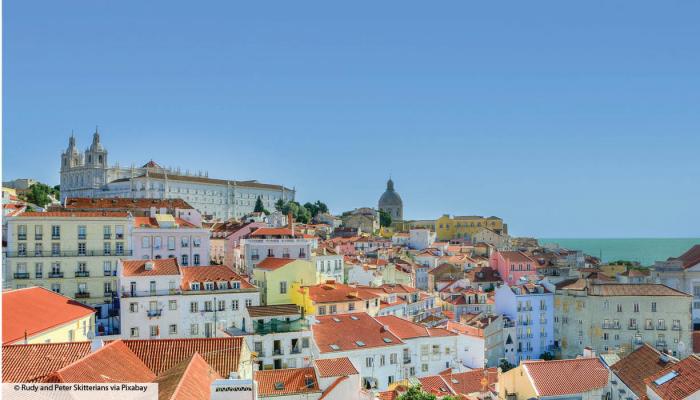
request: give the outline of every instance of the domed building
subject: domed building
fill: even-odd
[[[387,186],[386,190],[382,195],[379,200],[378,205],[379,210],[387,212],[391,217],[393,221],[398,221],[403,220],[403,205],[402,200],[400,196],[394,189],[394,183],[390,178],[387,182]]]

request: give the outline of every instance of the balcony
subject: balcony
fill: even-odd
[[[64,276],[63,272],[51,272],[48,274],[48,278],[63,278]]]
[[[13,251],[15,252],[7,252],[7,258],[18,257],[74,257],[97,256],[133,256],[133,251],[129,250],[125,250],[113,252],[101,250],[91,250],[82,252],[76,251],[37,251],[32,253]]]
[[[656,347],[666,348],[667,346],[667,342],[664,340],[657,340],[655,344],[656,344]]]
[[[409,356],[408,358],[404,357],[403,360],[403,364],[409,364],[411,363],[411,359]]]
[[[256,334],[262,334],[279,333],[303,331],[309,329],[308,321],[301,319],[288,322],[283,320],[273,319],[266,323],[258,322],[253,324]]]
[[[26,240],[27,238],[26,234],[18,234],[17,239],[20,240]]]
[[[81,298],[88,298],[90,297],[90,293],[88,292],[77,292],[76,294],[75,292],[74,298],[78,299]]]
[[[140,291],[122,290],[121,297],[142,297],[159,296],[174,295],[178,295],[182,292],[178,289],[166,289],[164,290],[156,290],[152,291],[150,290]]]
[[[114,291],[105,291],[104,293],[104,297],[112,297],[116,295],[117,293]]]
[[[43,277],[43,273],[41,272],[36,272],[35,275],[35,279],[42,279]]]
[[[35,240],[38,241],[43,240],[43,234],[35,234]]]
[[[296,347],[291,349],[290,354],[300,354],[302,350],[301,349],[300,347]]]
[[[147,312],[147,316],[150,318],[156,318],[162,316],[162,310],[148,310]]]
[[[78,234],[78,240],[86,240],[87,236],[86,234]]]
[[[57,235],[53,234],[52,235],[52,240],[60,240],[60,234]]]
[[[82,270],[81,272],[80,270],[75,272],[75,276],[76,278],[81,277],[88,277],[90,276],[90,272],[86,270]]]
[[[111,234],[104,234],[103,237],[104,240],[111,240],[112,238]]]
[[[14,273],[14,279],[28,279],[30,278],[29,273],[25,272],[16,272],[18,273]]]
[[[283,349],[279,348],[275,348],[274,350],[273,348],[273,355],[275,356],[279,356],[284,354]]]

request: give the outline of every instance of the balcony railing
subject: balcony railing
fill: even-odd
[[[63,278],[64,276],[63,272],[51,272],[48,274],[48,278]]]
[[[25,272],[16,272],[18,273],[14,273],[14,279],[29,279],[29,273]]]
[[[277,349],[273,349],[273,355],[279,356],[277,355],[282,355],[284,354],[283,349],[279,348],[275,348]]]
[[[268,322],[264,323],[259,322],[253,324],[256,334],[263,334],[276,333],[293,332],[307,330],[309,329],[308,321],[301,319],[296,320],[288,322],[283,320],[272,319]]]
[[[77,292],[76,294],[75,292],[74,298],[78,299],[79,298],[88,298],[90,297],[90,293],[88,292]]]
[[[121,296],[124,297],[143,297],[156,296],[173,295],[177,295],[182,292],[178,289],[166,289],[164,290],[157,290],[153,291],[149,290],[143,291],[139,291],[123,290]]]
[[[75,277],[88,277],[90,276],[90,272],[85,270],[86,271],[76,271],[75,273]]]
[[[26,240],[27,236],[26,234],[18,234],[18,240]]]
[[[254,254],[252,255],[251,256],[251,260],[257,260],[259,259],[259,255]]]
[[[112,297],[116,295],[116,292],[114,291],[104,291],[104,297]]]
[[[35,234],[35,240],[43,240],[43,234]]]
[[[43,273],[41,272],[36,272],[35,275],[35,279],[42,279],[43,277]]]
[[[409,356],[408,358],[404,357],[403,360],[403,364],[409,364],[411,363],[411,359]]]
[[[148,310],[147,313],[148,318],[159,317],[162,315],[162,310]]]
[[[51,251],[31,252],[33,253],[13,251],[7,252],[7,257],[74,257],[97,256],[130,256],[134,255],[132,250],[113,251],[115,252],[100,250],[93,250],[82,252],[76,251]]]
[[[296,347],[291,349],[290,354],[300,354],[302,350],[301,349],[300,347]]]
[[[78,240],[86,240],[87,236],[86,234],[78,234]]]

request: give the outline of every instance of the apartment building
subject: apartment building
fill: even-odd
[[[496,313],[505,315],[516,324],[516,353],[514,358],[517,364],[522,360],[541,359],[544,352],[553,352],[555,343],[554,330],[554,293],[542,285],[538,284],[523,284],[514,286],[502,285],[495,290],[495,307]]]
[[[223,337],[226,329],[250,329],[251,322],[245,311],[247,307],[259,305],[260,296],[257,288],[244,279],[227,266],[218,266],[180,267],[175,258],[154,260],[131,260],[120,262],[119,275],[121,283],[120,299],[122,336],[133,339]]]
[[[134,217],[134,227],[132,236],[134,244],[133,258],[140,259],[154,259],[177,258],[180,266],[210,265],[210,232],[206,229],[169,214],[154,214],[149,216]]]
[[[305,235],[296,233],[292,228],[259,228],[251,233],[248,238],[240,240],[244,249],[246,273],[250,275],[257,264],[269,257],[278,258],[310,260],[312,254],[312,250],[315,246],[316,240]]]
[[[73,298],[96,309],[97,333],[118,334],[118,324],[114,323],[117,282],[117,264],[120,259],[132,257],[131,238],[134,220],[128,212],[102,212],[60,211],[55,212],[26,212],[8,219],[7,256],[7,267],[11,275],[10,287],[17,288],[40,286]]]
[[[691,336],[692,332],[691,310],[692,296],[661,284],[640,284],[596,283],[590,280],[581,279],[574,281],[565,281],[557,284],[555,300],[555,328],[556,344],[562,357],[569,358],[582,354],[584,348],[589,347],[599,354],[613,352],[623,355],[627,354],[644,343],[648,343],[660,350],[667,351],[675,357],[684,357],[692,352]]]
[[[318,316],[352,313],[366,313],[372,316],[378,315],[380,308],[380,295],[369,289],[352,285],[346,285],[332,281],[326,281],[326,282],[314,285],[305,286],[297,284],[292,286],[291,295],[292,302],[302,307],[306,314]]]

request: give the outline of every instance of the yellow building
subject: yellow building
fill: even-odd
[[[132,218],[127,212],[62,212],[26,212],[8,219],[7,267],[10,274],[10,288],[23,288],[31,286],[40,286],[75,299],[96,309],[98,324],[106,324],[111,320],[110,316],[111,304],[117,290],[117,260],[132,256],[131,243]]]
[[[2,325],[3,345],[16,344],[54,343],[92,340],[94,336],[95,318],[95,309],[75,302],[70,298],[61,295],[40,287],[32,287],[30,288],[10,290],[2,293]]]
[[[447,241],[455,239],[463,239],[470,240],[472,236],[478,232],[483,228],[487,228],[498,234],[507,234],[507,224],[504,224],[502,219],[494,216],[489,217],[477,216],[457,216],[451,217],[446,214],[435,221],[435,227],[438,241]]]
[[[317,284],[320,278],[314,264],[308,261],[301,259],[296,259],[268,257],[257,264],[253,270],[254,284],[260,288],[261,294],[261,301],[263,305],[270,305],[289,304],[293,302],[292,299],[294,290],[291,288],[295,285],[310,285]]]
[[[380,309],[381,297],[376,293],[368,288],[342,284],[332,281],[328,281],[323,283],[307,286],[296,284],[292,286],[291,295],[291,302],[301,307],[307,315],[313,315],[318,316],[361,312],[366,313],[372,316],[376,316]]]

